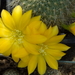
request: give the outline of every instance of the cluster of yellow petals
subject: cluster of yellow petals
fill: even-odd
[[[27,67],[28,71],[28,74],[31,74],[36,68],[37,66],[39,74],[42,75],[46,72],[46,62],[51,68],[56,69],[58,69],[58,65],[57,60],[60,60],[63,55],[64,57],[65,53],[61,51],[65,51],[69,49],[71,47],[69,47],[65,45],[60,43],[63,39],[65,36],[65,34],[61,35],[58,35],[58,27],[56,26],[52,26],[54,27],[50,26],[48,29],[47,26],[41,21],[40,20],[41,16],[31,17],[32,13],[32,10],[27,11],[26,13],[22,14],[22,9],[19,5],[15,7],[12,12],[12,16],[8,11],[4,10],[3,9],[1,13],[0,24],[0,53],[1,53],[6,56],[12,55],[13,60],[16,62],[17,62],[19,61],[19,63],[18,63],[18,67]],[[19,60],[19,59],[21,59],[20,61]]]
[[[27,65],[28,72],[30,75],[33,71],[34,73],[34,71],[36,68],[37,66],[39,74],[42,75],[46,72],[46,63],[52,68],[57,70],[58,68],[58,64],[57,60],[60,60],[62,57],[63,56],[66,54],[62,51],[65,51],[69,49],[71,47],[69,47],[64,44],[60,43],[63,39],[65,36],[65,34],[61,35],[57,35],[59,31],[58,32],[58,27],[57,26],[51,27],[51,25],[48,29],[43,27],[45,25],[46,27],[45,23],[44,25],[40,27],[41,31],[39,29],[38,32],[41,32],[39,33],[47,37],[47,40],[40,44],[35,44],[38,46],[38,50],[36,47],[36,50],[40,53],[38,54],[30,54],[25,57],[21,58],[21,60],[18,64],[18,67],[26,67]],[[44,29],[45,31],[42,33],[42,32]]]

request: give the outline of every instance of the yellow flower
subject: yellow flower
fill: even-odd
[[[70,24],[68,29],[74,36],[75,34],[75,22],[71,24]]]
[[[62,25],[63,28],[69,31],[74,35],[75,35],[75,22],[69,25]]]
[[[36,26],[38,27],[40,26],[42,22],[40,20],[40,16],[38,16],[31,18],[32,12],[32,10],[27,11],[26,13],[22,14],[22,9],[19,5],[15,7],[12,12],[12,16],[8,11],[4,10],[3,9],[1,13],[0,24],[0,38],[1,36],[0,41],[0,53],[5,54],[3,55],[10,56],[8,55],[12,54],[12,58],[17,62],[19,60],[18,58],[24,57],[30,53],[34,54],[38,54],[38,51],[36,50],[37,46],[34,44],[38,44],[42,43],[47,40],[47,38],[39,33],[37,33],[37,30],[35,33]],[[32,28],[28,27],[31,26],[32,26]],[[33,31],[32,29],[33,27]]]
[[[57,60],[60,60],[63,55],[64,57],[65,53],[61,51],[65,51],[69,49],[71,47],[69,47],[65,45],[60,43],[63,39],[65,36],[65,34],[61,35],[57,35],[59,31],[58,32],[58,27],[56,26],[52,27],[50,26],[47,30],[44,24],[42,24],[39,29],[39,31],[38,29],[39,33],[47,37],[47,39],[44,43],[38,44],[37,43],[38,47],[38,50],[39,54],[37,55],[32,54],[28,55],[25,57],[21,58],[21,60],[18,65],[18,67],[26,67],[27,65],[28,70],[28,74],[31,74],[36,68],[37,66],[39,74],[42,75],[46,72],[46,63],[52,68],[57,70],[58,68],[58,64]]]

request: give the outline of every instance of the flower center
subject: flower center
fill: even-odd
[[[41,55],[45,55],[48,54],[44,51],[49,48],[46,46],[48,45],[40,44],[41,48],[39,49],[39,53],[43,54]]]
[[[12,38],[15,39],[16,43],[17,41],[19,45],[20,44],[24,42],[22,40],[24,36],[22,32],[23,31],[18,30],[15,29],[12,33]]]

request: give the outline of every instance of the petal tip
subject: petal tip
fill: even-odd
[[[58,29],[58,26],[56,25],[55,24],[54,28]]]
[[[67,34],[62,34],[63,39],[66,35]]]
[[[22,9],[20,5],[17,5],[16,8],[15,6],[13,10],[18,10],[22,11]]]
[[[18,9],[22,9],[23,8],[19,5],[18,5],[14,8]]]
[[[30,13],[32,13],[32,10],[29,10]]]
[[[19,5],[15,6],[18,7],[22,7]]]
[[[40,18],[41,18],[41,15],[37,16]]]
[[[71,47],[68,47],[69,50]]]
[[[6,12],[6,10],[4,8],[1,12],[1,17],[2,15],[2,14]]]
[[[58,26],[56,25],[54,26],[50,26],[53,28],[58,29]]]

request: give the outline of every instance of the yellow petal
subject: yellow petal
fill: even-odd
[[[26,56],[21,58],[22,61],[26,63],[28,63],[30,58],[30,55],[28,55]]]
[[[74,35],[75,35],[75,27],[71,27],[69,31]]]
[[[30,26],[27,26],[23,32],[25,35],[35,35],[39,34],[38,30],[34,29],[36,28],[32,29],[28,27]]]
[[[48,54],[44,56],[47,63],[50,67],[57,70],[58,68],[58,64],[55,58]]]
[[[38,71],[40,75],[43,75],[46,71],[46,63],[44,57],[41,55],[39,55],[38,60]]]
[[[65,25],[68,31],[69,30],[74,36],[75,34],[75,22],[71,24],[67,26],[68,25]]]
[[[47,27],[42,21],[40,28],[37,30],[41,33],[39,34],[44,34],[45,30],[46,32]]]
[[[20,68],[25,67],[28,65],[28,64],[30,57],[29,55],[26,56],[21,58],[21,61],[18,63],[18,67],[22,67]]]
[[[59,31],[57,26],[53,26],[55,27],[52,27],[52,31],[50,35],[50,37],[56,36],[57,35]]]
[[[36,35],[40,34],[38,30],[34,28],[32,29],[31,30],[31,35]]]
[[[54,59],[58,60],[61,60],[62,57],[57,57]]]
[[[0,28],[4,28],[5,27],[6,28],[3,23],[2,19],[0,17]]]
[[[19,57],[20,58],[25,56],[29,54],[27,52],[24,48],[20,48],[16,50],[18,51],[15,53],[14,54],[15,57]]]
[[[11,49],[8,50],[2,54],[5,56],[9,56],[11,53]]]
[[[36,55],[32,55],[32,56],[28,64],[28,74],[30,74],[35,70],[37,66],[37,62],[38,58]]]
[[[39,29],[40,25],[41,25],[42,21],[34,21],[32,22],[28,25],[30,29]]]
[[[35,21],[31,22],[28,26],[31,31],[32,34],[39,34],[38,29],[39,29],[42,22],[40,21]]]
[[[36,21],[40,21],[41,16],[38,16],[31,18],[30,23]]]
[[[59,31],[58,32],[58,27],[56,26],[52,27],[50,26],[46,31],[44,34],[47,38],[50,38],[57,35]]]
[[[28,54],[24,47],[20,45],[19,45],[16,43],[15,42],[12,48],[12,53],[15,57],[20,58],[25,56],[28,55]]]
[[[46,43],[51,43],[49,44],[54,43],[58,43],[62,41],[65,36],[65,34],[61,35],[55,36],[47,40]]]
[[[15,40],[13,40],[9,38],[0,38],[0,53],[3,53],[10,49],[10,48],[12,45],[14,41]]]
[[[51,26],[45,31],[44,35],[48,38],[50,37],[52,31],[52,27]]]
[[[15,7],[12,12],[12,16],[17,26],[19,23],[20,19],[22,15],[22,9],[19,5]]]
[[[11,31],[7,30],[9,29],[4,28],[0,28],[0,37],[7,37],[11,36]]]
[[[18,58],[13,55],[12,54],[12,59],[16,62],[20,61],[19,60],[19,58]]]
[[[27,26],[23,32],[25,35],[29,35],[33,33],[32,32],[31,29]]]
[[[61,50],[57,50],[47,49],[46,52],[53,56],[56,60],[59,60],[63,55],[64,57],[65,53],[60,51]]]
[[[27,26],[31,18],[32,10],[30,10],[28,11],[22,15],[21,20],[20,20],[18,28],[22,30]]]
[[[51,49],[53,49],[63,51],[67,51],[70,47],[64,44],[59,43],[54,45],[51,45],[47,46]]]
[[[1,14],[2,20],[4,24],[5,26],[6,24],[6,27],[13,30],[15,28],[15,24],[13,19],[9,12],[5,10],[2,10]]]
[[[28,65],[27,61],[26,63],[20,60],[18,64],[18,67],[23,68],[24,68]]]
[[[24,40],[23,41],[23,45],[27,51],[28,52],[32,54],[39,54],[38,50],[38,46],[30,43]]]
[[[29,42],[35,44],[39,44],[44,42],[48,39],[44,36],[42,35],[28,35],[24,38]]]

